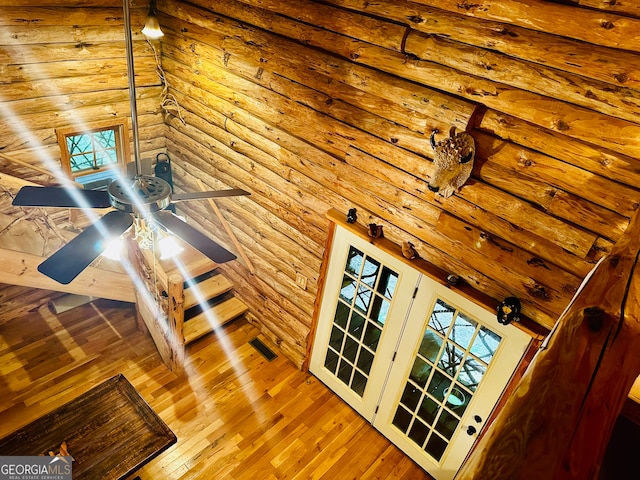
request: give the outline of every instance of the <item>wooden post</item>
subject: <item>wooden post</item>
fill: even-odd
[[[153,340],[163,361],[172,372],[179,374],[184,371],[184,334],[183,330],[184,318],[184,300],[183,285],[184,279],[179,275],[167,275],[151,251],[140,249],[136,241],[129,235],[128,242],[128,251],[130,261],[139,274],[142,285],[136,286],[135,293],[138,324],[140,329],[149,333]]]
[[[175,372],[181,372],[184,367],[185,348],[184,327],[184,290],[183,288],[184,280],[182,276],[178,274],[171,274],[168,279],[168,312],[167,312],[169,331],[167,340],[175,345],[171,352],[171,364],[170,369]]]
[[[593,479],[597,477],[612,430],[635,379],[640,373],[640,277],[637,260],[640,253],[640,220],[637,213],[625,234],[609,255],[602,260],[585,279],[574,298],[537,354],[513,393],[463,465],[455,479]]]

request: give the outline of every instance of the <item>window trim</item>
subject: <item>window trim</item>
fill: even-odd
[[[116,151],[118,158],[117,164],[121,172],[126,172],[126,165],[130,158],[129,122],[127,118],[98,122],[93,122],[83,127],[75,126],[56,128],[55,130],[61,154],[61,167],[67,177],[73,180],[91,173],[95,173],[109,169],[110,166],[101,167],[97,170],[73,173],[71,169],[71,161],[67,141],[67,137],[77,135],[92,133],[104,130],[113,129],[115,134]]]

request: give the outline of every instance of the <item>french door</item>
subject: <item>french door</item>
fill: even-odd
[[[495,321],[495,314],[487,311],[345,229],[336,227],[309,370],[340,396],[382,433],[438,480],[453,478],[494,406],[527,347],[531,337],[512,326],[505,326]]]

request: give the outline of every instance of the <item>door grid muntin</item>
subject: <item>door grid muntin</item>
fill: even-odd
[[[501,337],[442,299],[438,298],[432,309],[428,323],[423,331],[422,340],[415,356],[412,368],[397,406],[392,423],[401,433],[421,448],[436,461],[441,460],[484,374],[500,343]]]
[[[398,273],[374,258],[351,245],[344,268],[341,286],[324,363],[324,367],[345,384],[351,390],[362,398],[368,381],[377,348],[384,328],[398,280]]]

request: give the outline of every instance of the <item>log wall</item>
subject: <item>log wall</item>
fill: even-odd
[[[525,316],[550,329],[593,264],[620,238],[640,200],[640,42],[640,9],[631,2],[506,0],[475,3],[446,0],[321,0],[227,0],[157,1],[164,38],[156,44],[168,88],[181,107],[168,115],[160,106],[162,90],[153,51],[139,33],[148,5],[144,0],[131,1],[142,157],[146,159],[166,150],[171,156],[177,190],[199,191],[198,179],[209,188],[241,187],[252,192],[252,196],[217,201],[255,268],[255,275],[239,260],[222,267],[252,311],[251,316],[297,365],[303,365],[329,225],[327,210],[357,208],[360,223],[380,223],[392,242],[412,241],[420,256],[497,301],[513,294],[521,299]],[[56,179],[3,160],[3,155],[47,168],[60,161],[54,128],[129,115],[121,1],[71,0],[0,0],[0,170],[42,184]],[[450,126],[471,132],[478,149],[472,177],[459,193],[445,200],[426,189],[433,167],[429,135],[433,129],[448,133]],[[235,249],[207,202],[184,202],[179,210],[230,250]],[[298,278],[307,279],[306,290],[297,285]]]
[[[160,0],[158,6],[165,35],[162,41],[162,65],[186,123],[168,117],[167,148],[173,158],[178,188],[197,192],[197,178],[211,188],[238,187],[252,191],[252,196],[218,202],[256,268],[255,276],[239,261],[223,266],[264,330],[299,365],[304,357],[328,229],[327,210],[357,208],[360,222],[382,224],[386,236],[397,243],[411,240],[422,257],[498,301],[511,294],[521,298],[526,316],[550,329],[593,264],[620,238],[640,200],[640,42],[640,9],[622,2],[505,0],[474,4],[456,1],[348,0],[219,0],[215,2]],[[429,135],[434,128],[447,133],[451,125],[472,132],[478,148],[472,178],[455,197],[437,198],[426,188],[433,169]],[[229,248],[233,248],[206,203],[189,202],[180,209]],[[305,291],[295,284],[300,274],[309,280]]]

